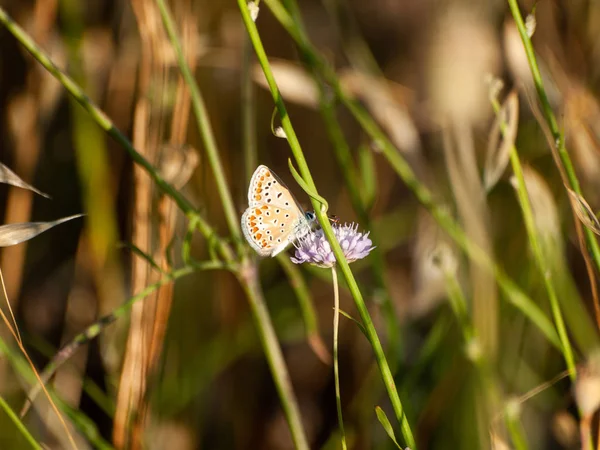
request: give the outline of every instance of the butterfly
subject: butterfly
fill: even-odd
[[[283,251],[294,241],[308,234],[316,223],[316,215],[312,212],[305,212],[285,185],[274,172],[264,165],[259,165],[255,171],[251,179],[248,191],[248,198],[249,206],[243,214],[241,220],[241,225],[244,236],[250,245],[259,255],[273,257]]]

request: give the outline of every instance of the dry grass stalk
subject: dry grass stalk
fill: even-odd
[[[139,78],[139,98],[135,107],[133,139],[134,146],[152,163],[157,163],[157,152],[162,138],[160,118],[161,104],[150,96],[152,89],[160,93],[164,92],[165,67],[161,66],[160,50],[166,40],[157,7],[153,2],[145,0],[132,0],[132,5],[139,27],[141,43],[141,58]],[[120,380],[114,424],[113,438],[116,448],[141,448],[142,442],[140,419],[136,421],[132,430],[129,426],[131,417],[142,412],[148,369],[149,338],[152,324],[146,318],[152,318],[157,296],[155,292],[144,301],[133,306],[127,343]],[[153,225],[155,221],[152,210],[154,192],[149,176],[141,169],[134,167],[134,203],[132,234],[132,243],[147,254],[153,255],[154,232]],[[137,293],[155,281],[156,275],[152,273],[146,261],[134,255],[132,261],[132,292]]]
[[[468,237],[488,254],[493,254],[493,247],[489,231],[489,212],[486,200],[484,187],[480,178],[475,156],[475,151],[470,126],[467,122],[455,123],[443,131],[444,141],[444,151],[450,182],[456,203],[460,220]],[[472,323],[487,359],[493,365],[498,351],[498,298],[493,275],[476,264],[469,264],[472,304]],[[492,413],[496,406],[497,399],[489,392],[482,390],[476,400],[476,408],[478,412],[478,431],[480,436],[479,443],[489,445],[483,434],[489,430]],[[452,133],[457,139],[453,142]]]
[[[600,329],[600,298],[598,292],[598,288],[594,266],[583,235],[582,223],[578,218],[573,202],[570,202],[574,218],[576,232],[581,253],[584,259],[592,293],[597,327]],[[569,185],[566,173],[559,156],[557,145],[552,136],[552,134],[544,118],[537,101],[534,97],[532,91],[525,91],[528,101],[531,110],[542,130],[549,146],[556,166],[559,170],[564,187]]]
[[[467,125],[455,125],[444,130],[444,151],[451,185],[461,221],[469,238],[488,253],[492,254],[492,245],[488,231],[489,227],[488,211],[483,186],[479,176],[474,151],[471,133]],[[487,357],[490,361],[494,360],[497,348],[498,331],[497,316],[497,295],[495,285],[492,276],[476,265],[471,265],[470,269],[473,303],[473,322],[478,335],[485,349]],[[452,138],[452,130],[456,137],[456,146]]]
[[[198,162],[197,152],[192,148],[185,145],[190,109],[190,99],[189,92],[183,78],[179,76],[177,84],[175,107],[171,124],[170,145],[161,147],[160,162],[160,169],[165,179],[179,189],[183,187],[189,180]],[[173,284],[166,284],[158,290],[156,307],[149,352],[150,369],[157,369],[160,354],[162,349],[170,313],[173,294]],[[177,220],[180,216],[176,204],[169,198],[163,196],[159,199],[158,212],[160,218],[159,235],[159,246],[154,255],[155,261],[160,261],[161,269],[167,272],[171,269],[165,256],[168,251],[168,247],[174,236]],[[193,15],[182,11],[183,25],[182,43],[188,64],[194,68],[196,61],[196,54],[193,43],[196,31]]]
[[[136,109],[134,128],[134,143],[161,171],[165,179],[179,188],[186,184],[197,164],[197,154],[194,149],[185,146],[190,107],[189,93],[182,79],[178,79],[174,102],[167,101],[163,94],[169,91],[168,60],[163,54],[165,49],[170,48],[154,3],[141,0],[133,2],[142,40],[142,62],[140,96]],[[173,284],[163,285],[154,295],[133,307],[127,347],[119,392],[114,438],[117,446],[125,446],[128,442],[131,448],[142,448],[144,431],[149,415],[148,379],[155,370],[159,362],[172,302]],[[154,259],[165,272],[170,269],[166,256],[169,245],[173,237],[178,216],[176,207],[171,200],[162,196],[158,197],[145,173],[136,170],[135,177],[136,194],[132,243]],[[194,67],[196,55],[193,42],[197,33],[192,17],[190,4],[186,3],[180,13],[186,20],[183,26],[183,43],[190,66]],[[132,270],[132,284],[134,293],[156,281],[157,273],[149,268],[147,262],[134,255]],[[163,119],[169,111],[172,115],[169,145],[163,145],[166,125]],[[129,419],[135,413],[135,417],[131,433],[127,425]],[[150,91],[158,93],[153,99],[149,98]],[[119,405],[125,406],[122,413]]]
[[[578,373],[578,377],[574,387],[575,399],[581,416],[580,425],[580,431],[582,450],[592,450],[592,422],[594,415],[600,407],[600,358],[598,354],[592,354],[584,366],[579,369]]]
[[[24,90],[13,97],[10,101],[7,112],[9,131],[14,141],[14,161],[12,165],[15,171],[28,181],[32,180],[38,162],[42,137],[40,135],[40,123],[44,118],[43,98],[46,93],[44,81],[48,80],[47,73],[39,68],[36,62],[32,60]],[[4,248],[0,261],[0,266],[4,271],[8,296],[16,307],[19,296],[27,244]],[[55,25],[57,1],[53,0],[47,1],[38,0],[33,7],[33,17],[29,23],[28,32],[43,46],[47,46],[50,41],[52,30]],[[33,197],[31,192],[26,190],[11,188],[8,195],[4,223],[13,223],[26,222],[30,219]],[[54,48],[58,49],[61,44],[55,43]],[[53,101],[53,108],[58,105]]]
[[[45,120],[48,106],[44,101],[48,99],[46,89],[49,78],[44,70],[40,70],[36,62],[31,60],[31,67],[29,71],[24,90],[15,95],[9,102],[7,113],[7,125],[14,142],[13,168],[28,181],[32,180],[38,162],[42,139],[39,132],[41,123]],[[27,245],[26,241],[20,245],[5,247],[0,258],[0,265],[4,270],[2,277],[3,294],[14,323],[14,328],[2,312],[2,319],[29,364],[48,400],[43,403],[45,411],[53,410],[51,414],[44,414],[46,424],[59,439],[64,447],[75,447],[83,443],[79,437],[74,436],[72,428],[64,419],[41,382],[40,377],[23,344],[18,327],[14,321],[13,310],[16,306],[19,297]],[[56,0],[38,1],[33,5],[32,18],[29,22],[28,32],[40,43],[48,45],[56,18]],[[30,220],[33,200],[33,191],[16,187],[11,187],[8,194],[4,221],[8,223],[23,223]],[[59,42],[55,41],[54,48],[63,56]],[[54,96],[50,107],[54,110],[58,98]]]

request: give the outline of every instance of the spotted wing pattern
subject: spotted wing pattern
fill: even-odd
[[[256,204],[264,204],[278,206],[284,209],[297,209],[303,212],[301,208],[285,184],[266,166],[260,165],[255,171],[250,182],[248,193],[248,199],[250,207]]]
[[[304,229],[303,225],[306,221],[303,211],[283,182],[266,166],[261,165],[256,170],[251,180],[248,193],[249,207],[243,214],[241,223],[245,238],[256,251],[262,256],[275,256],[286,248],[297,236],[297,229]]]

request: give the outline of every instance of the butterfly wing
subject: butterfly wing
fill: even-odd
[[[277,206],[267,205],[256,205],[248,208],[244,213],[242,217],[242,228],[245,237],[255,251],[262,256],[274,256],[284,250],[295,238],[295,234],[298,224],[303,220],[303,216],[301,212],[284,209]]]
[[[264,165],[260,165],[255,171],[251,179],[248,192],[248,200],[250,206],[267,204],[279,207],[283,209],[298,209],[303,214],[303,210],[286,185],[282,182],[276,174]]]
[[[299,226],[305,222],[303,211],[287,187],[268,167],[262,165],[257,168],[252,177],[248,193],[249,207],[242,216],[242,227],[245,237],[252,247],[262,256],[274,256],[284,250],[296,237]]]

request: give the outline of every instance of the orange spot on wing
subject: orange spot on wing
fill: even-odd
[[[256,220],[256,217],[255,216],[251,216],[250,215],[249,220],[252,221]]]
[[[263,205],[261,208],[264,210],[268,209],[268,206],[267,205]]]
[[[262,211],[258,208],[256,208],[254,212],[255,212],[256,215],[261,215],[262,213]]]
[[[270,171],[266,171],[265,174],[267,177],[270,177],[271,175]]]
[[[252,229],[252,232],[255,233],[258,231],[258,227],[254,226]],[[258,237],[259,239],[261,238],[259,237]]]
[[[256,191],[257,193],[261,193],[262,191],[262,189],[261,188],[257,188]]]
[[[261,233],[257,233],[255,236],[256,239],[258,240],[262,238],[262,234]],[[252,231],[255,232],[255,230]]]
[[[254,199],[255,197],[255,200],[259,201],[257,200],[261,200],[262,197],[260,196],[262,195],[255,195]]]

